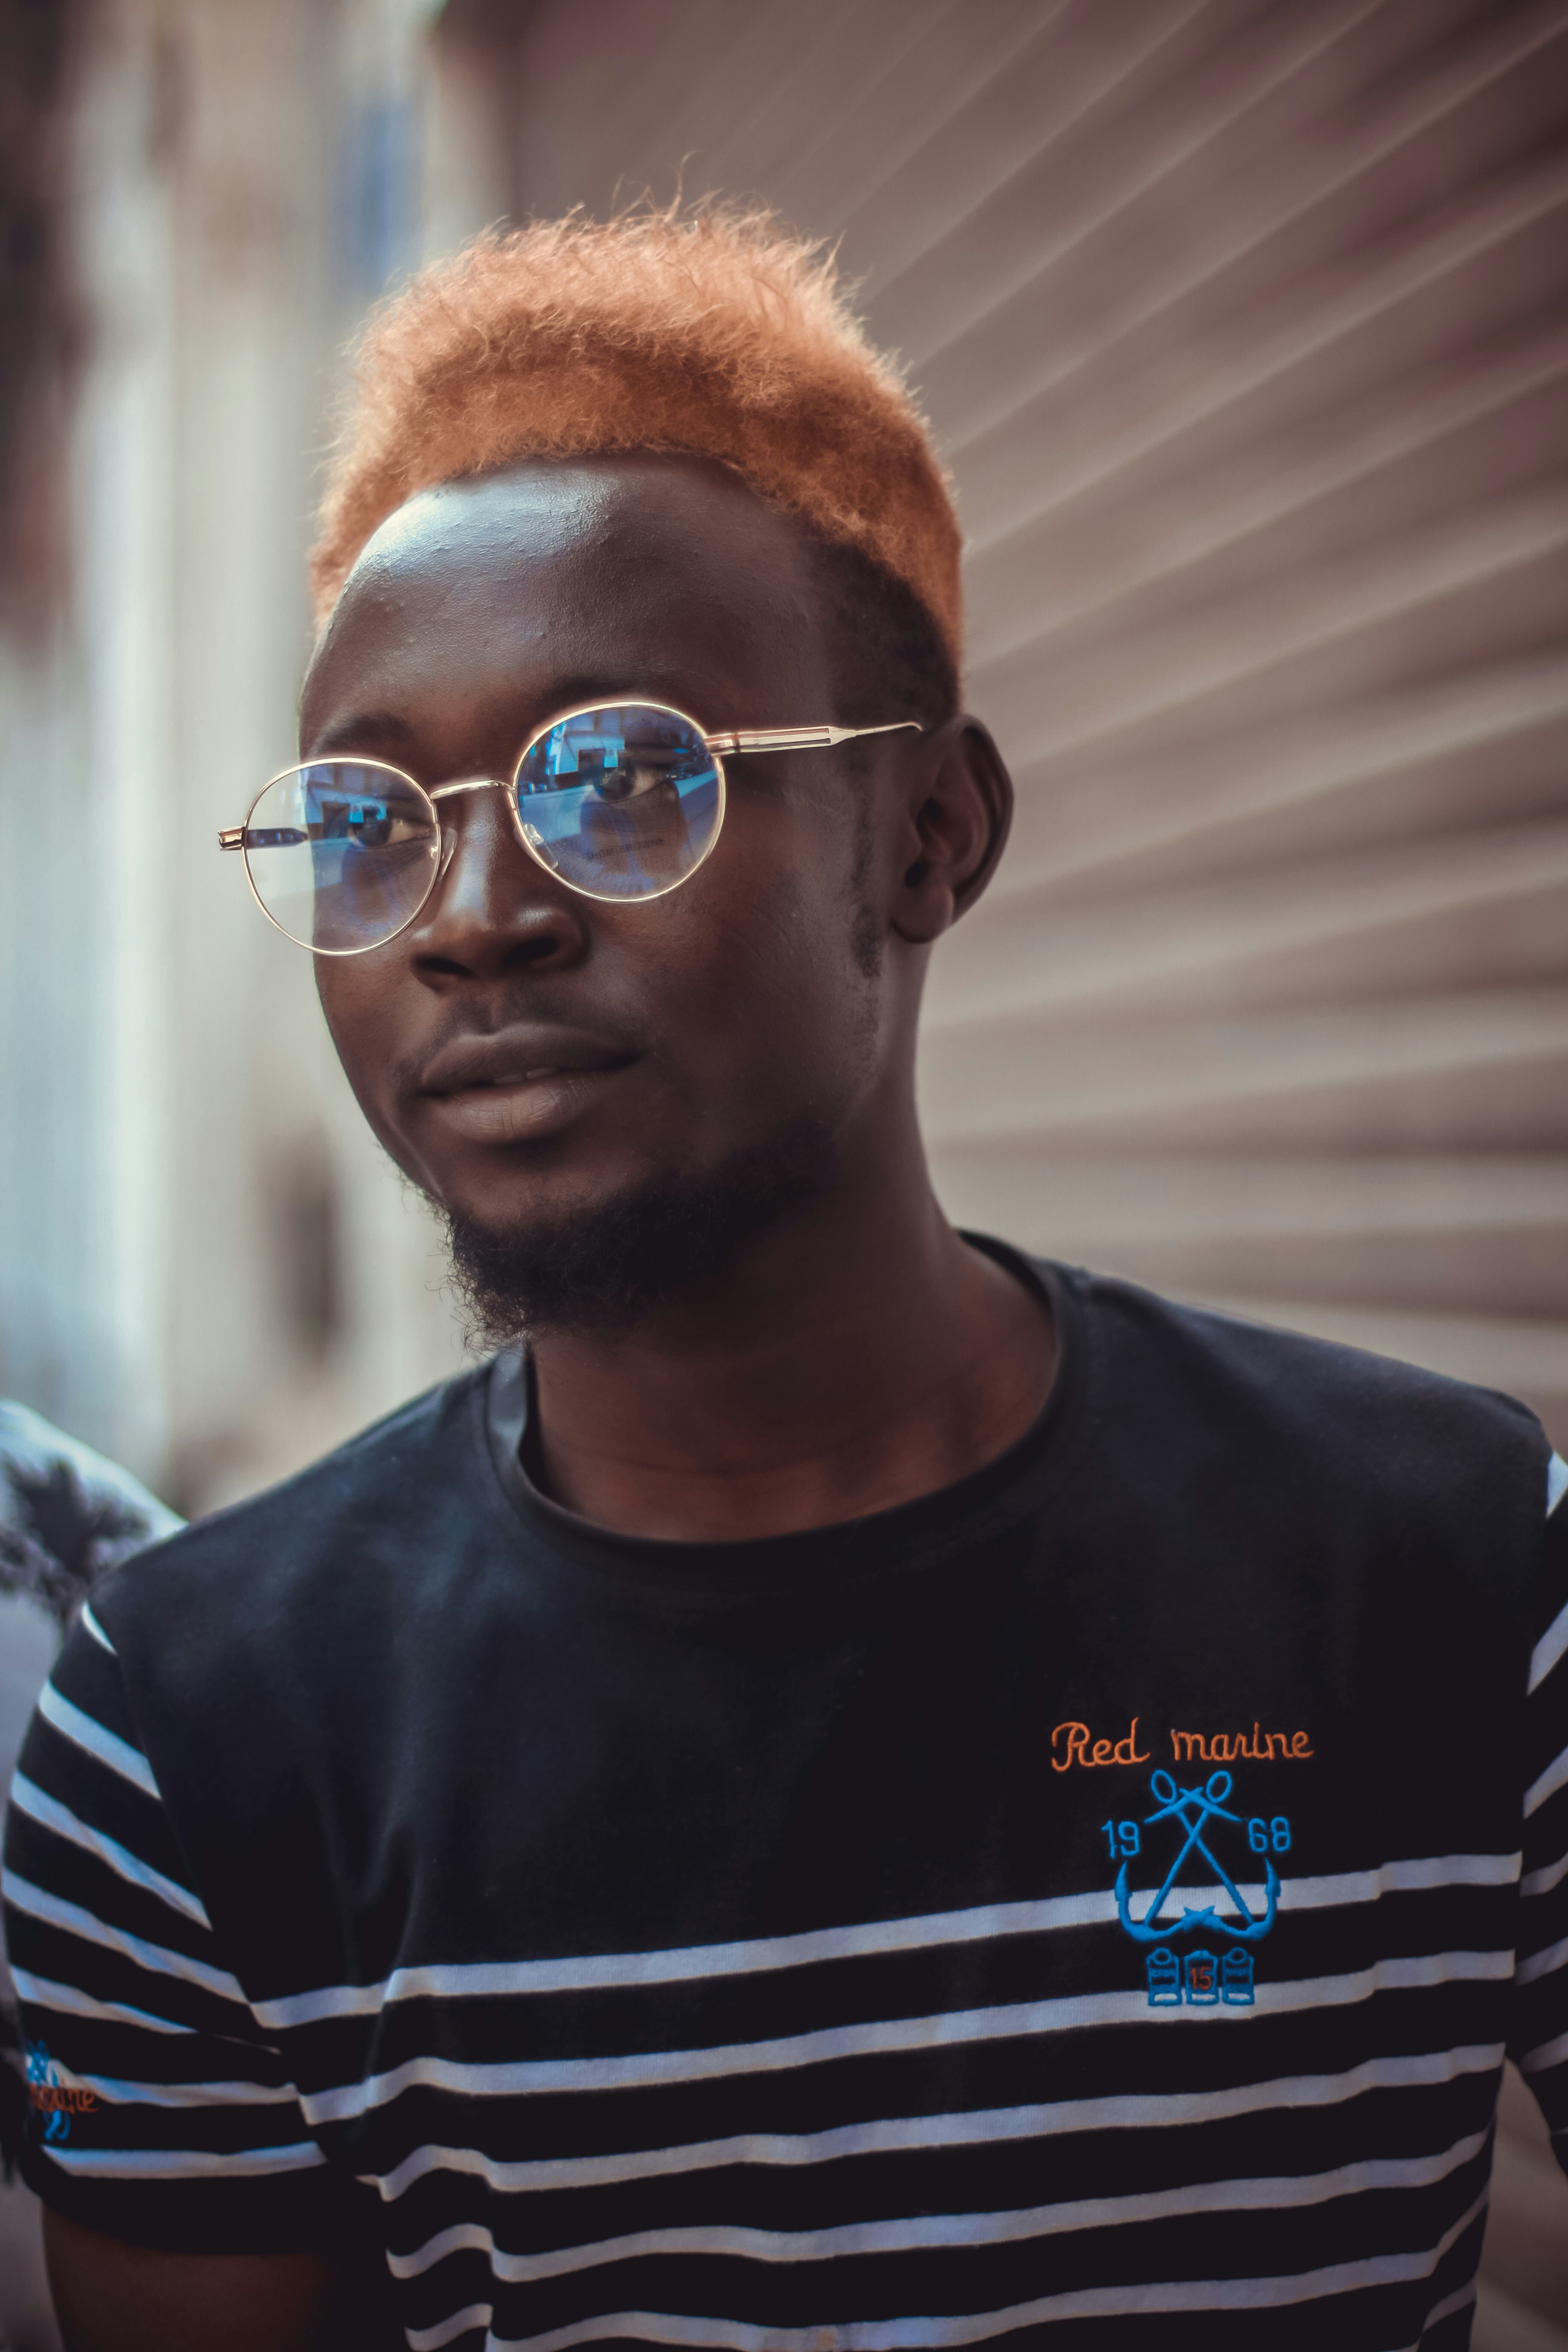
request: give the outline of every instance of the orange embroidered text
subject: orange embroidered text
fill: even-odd
[[[1089,1726],[1077,1720],[1061,1723],[1052,1731],[1052,1769],[1066,1772],[1076,1763],[1088,1767],[1138,1764],[1151,1760],[1148,1754],[1136,1749],[1136,1737],[1139,1717],[1133,1716],[1128,1735],[1118,1740],[1093,1738]]]
[[[1195,1760],[1226,1763],[1240,1759],[1256,1760],[1288,1760],[1310,1759],[1314,1753],[1307,1731],[1261,1733],[1259,1725],[1255,1721],[1249,1740],[1246,1731],[1232,1736],[1223,1732],[1208,1735],[1173,1728],[1171,1735],[1174,1759],[1179,1762]]]
[[[34,2108],[42,2112],[84,2113],[91,2111],[98,2105],[98,2095],[91,2089],[47,2083],[30,2083],[27,2089],[28,2101]]]

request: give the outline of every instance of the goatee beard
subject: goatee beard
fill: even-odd
[[[442,1207],[454,1277],[469,1321],[469,1339],[492,1349],[555,1330],[621,1339],[658,1308],[684,1295],[698,1294],[720,1279],[737,1251],[795,1202],[823,1187],[831,1151],[829,1127],[806,1122],[784,1137],[737,1152],[717,1171],[661,1172],[607,1198],[582,1202],[551,1218],[497,1229]]]

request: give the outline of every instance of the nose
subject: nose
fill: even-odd
[[[507,803],[508,787],[499,785],[443,795],[438,803],[443,831],[441,863],[435,889],[405,937],[416,970],[428,985],[440,987],[468,979],[488,980],[527,968],[563,970],[584,960],[589,943],[584,904],[540,866],[520,842]]]

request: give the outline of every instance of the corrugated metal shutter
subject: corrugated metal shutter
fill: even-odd
[[[991,900],[935,960],[922,1058],[923,1109],[942,1192],[962,1219],[1174,1289],[1405,1354],[1528,1395],[1568,1444],[1568,557],[1567,9],[1471,0],[1320,0],[1260,8],[1253,0],[963,0],[963,5],[575,5],[547,0],[526,25],[514,63],[513,211],[599,208],[640,187],[759,191],[806,228],[840,237],[878,336],[905,353],[957,478],[969,545],[970,702],[994,725],[1021,789],[1017,832]]]
[[[675,186],[763,194],[806,229],[840,237],[878,337],[905,354],[956,477],[969,543],[970,704],[994,725],[1021,789],[1016,836],[992,898],[935,959],[921,1072],[940,1190],[959,1219],[1187,1294],[1384,1349],[1525,1394],[1568,1444],[1568,8],[1471,0],[797,0],[736,10],[725,0],[542,0],[488,81],[489,102],[510,126],[511,211],[520,215]],[[1521,2309],[1568,2310],[1560,2183],[1521,2135],[1510,2095],[1503,2290],[1482,2322],[1491,2347],[1568,2342]]]

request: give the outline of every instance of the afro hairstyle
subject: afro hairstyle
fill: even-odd
[[[705,457],[729,465],[763,500],[797,519],[813,543],[847,719],[881,718],[888,693],[931,724],[949,717],[956,701],[962,647],[960,535],[950,491],[922,418],[892,361],[874,349],[848,304],[832,254],[785,231],[770,212],[713,205],[634,208],[601,224],[576,213],[502,235],[492,230],[423,272],[374,313],[362,343],[345,428],[329,472],[310,570],[319,621],[326,622],[357,556],[385,517],[422,488],[532,457],[559,458],[637,450]]]

